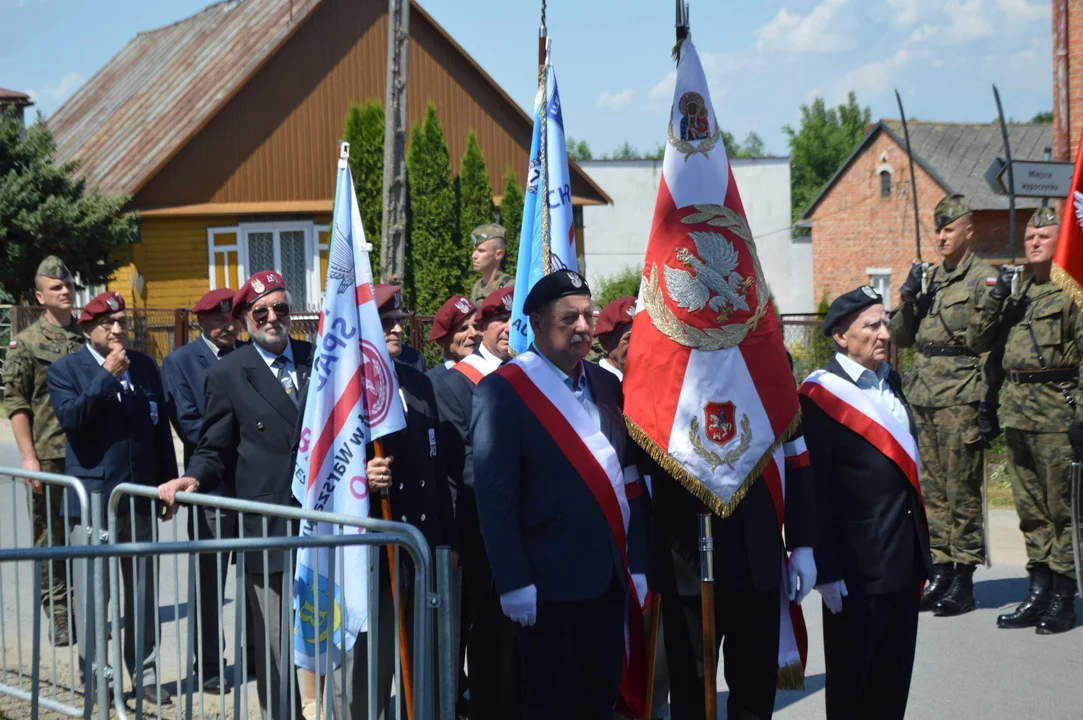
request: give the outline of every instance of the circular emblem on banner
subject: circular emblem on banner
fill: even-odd
[[[391,406],[391,391],[392,385],[391,368],[387,365],[374,345],[367,341],[362,341],[361,345],[362,357],[362,376],[364,399],[362,410],[364,421],[369,427],[379,424],[387,417]]]

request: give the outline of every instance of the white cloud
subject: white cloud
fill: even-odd
[[[853,24],[846,18],[840,16],[840,12],[851,0],[823,0],[806,16],[792,13],[783,7],[769,23],[760,28],[757,33],[757,49],[761,52],[775,50],[797,53],[829,53],[847,50],[854,46],[854,34],[848,31]]]
[[[837,83],[835,89],[835,99],[840,102],[844,101],[848,92],[854,91],[859,99],[877,95],[889,86],[893,73],[904,66],[912,57],[906,49],[899,49],[891,57],[884,60],[873,61],[860,66],[842,76]]]
[[[40,90],[31,91],[29,94],[34,98],[38,98],[47,95],[56,100],[62,101],[67,99],[75,90],[85,82],[85,78],[77,72],[71,72],[61,78],[55,87],[47,87]]]
[[[602,92],[597,101],[597,107],[618,111],[622,110],[628,106],[632,99],[634,94],[634,89],[628,88],[616,93],[611,93],[607,91]]]
[[[929,24],[923,24],[911,33],[908,38],[908,42],[913,43],[918,43],[927,39],[933,36],[938,32],[938,28]]]
[[[906,27],[912,25],[918,20],[919,10],[919,4],[918,0],[887,0],[887,4],[891,13],[893,23],[897,25]]]
[[[950,18],[950,24],[947,29],[947,33],[955,43],[964,44],[987,38],[995,34],[996,30],[990,18],[991,10],[987,5],[987,0],[965,0],[961,2],[948,3],[944,8],[944,13]]]
[[[1030,4],[1027,0],[996,0],[996,4],[1001,8],[1010,22],[1025,22],[1049,19],[1051,14],[1051,8],[1047,3],[1043,6]]]

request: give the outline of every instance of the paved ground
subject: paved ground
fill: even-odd
[[[994,720],[1038,717],[1051,720],[1083,718],[1083,628],[1052,638],[1036,636],[1032,631],[1000,631],[995,628],[995,616],[1021,599],[1026,589],[1023,546],[1013,512],[1001,510],[991,513],[994,568],[976,573],[977,612],[949,620],[923,614],[908,716],[915,719],[976,718]],[[811,640],[806,692],[779,692],[775,717],[781,720],[809,720],[825,717],[823,698],[824,673],[820,605],[815,594],[804,605]],[[18,682],[13,670],[19,657],[16,637],[22,637],[24,663],[29,664],[28,628],[32,627],[34,607],[27,590],[30,580],[29,566],[20,569],[20,592],[16,592],[14,569],[0,568],[3,621],[3,658],[9,683]],[[163,639],[163,676],[173,692],[180,665],[178,650],[187,651],[187,640],[178,648],[176,618],[187,619],[187,565],[183,558],[178,561],[176,583],[172,560],[163,561],[160,571],[163,593],[160,604]],[[0,548],[29,542],[23,489],[0,477]],[[18,457],[6,421],[0,419],[0,465],[18,465]],[[29,717],[25,705],[0,697],[0,718]],[[220,708],[216,696],[206,697],[203,716],[218,716]],[[57,655],[58,681],[67,677],[68,652],[62,651]],[[232,629],[234,605],[230,588],[223,611],[228,629]],[[43,678],[51,678],[51,656],[44,643]],[[725,718],[725,683],[720,671],[720,718]],[[161,525],[164,539],[172,539],[174,525]],[[257,716],[255,695],[249,693],[249,714]],[[233,694],[227,696],[226,716],[233,716]],[[175,524],[179,538],[184,538],[184,522]],[[175,705],[164,717],[177,717]],[[192,717],[201,717],[197,704]],[[233,651],[229,647],[227,657],[232,663]],[[1083,618],[1083,602],[1076,605]]]

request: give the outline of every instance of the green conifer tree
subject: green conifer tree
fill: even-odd
[[[518,181],[518,176],[513,167],[509,165],[504,174],[504,187],[501,205],[501,223],[506,232],[506,252],[504,264],[505,271],[511,274],[515,274],[516,270],[524,204],[524,192]]]
[[[350,103],[346,116],[344,138],[351,146],[349,163],[366,238],[374,247],[370,255],[373,265],[373,272],[378,275],[382,226],[382,192],[384,149],[384,111],[380,102],[371,98],[362,106],[355,102]]]

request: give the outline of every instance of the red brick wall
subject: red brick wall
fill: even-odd
[[[1068,5],[1068,25],[1067,29],[1068,49],[1067,75],[1068,79],[1068,105],[1069,147],[1063,147],[1059,141],[1061,129],[1065,120],[1061,116],[1056,98],[1058,85],[1056,47],[1055,41],[1059,20],[1056,14],[1059,4],[1054,2],[1053,25],[1053,73],[1054,89],[1053,102],[1055,138],[1054,159],[1060,161],[1074,161],[1083,128],[1083,3],[1078,0],[1063,0]]]
[[[899,304],[898,289],[916,256],[911,187],[906,151],[885,133],[881,133],[854,161],[812,214],[813,292],[816,303],[825,291],[829,302],[837,296],[869,281],[868,269],[891,269],[891,307]],[[1006,241],[1008,234],[1008,215],[1006,211],[979,211],[975,213],[975,252],[989,260],[1006,260],[1012,254]],[[933,220],[934,207],[945,195],[943,188],[918,165],[918,196],[922,235],[922,259],[939,263]],[[879,172],[883,165],[892,169],[891,197],[881,197]],[[1018,210],[1017,215],[1017,247],[1021,256],[1021,242],[1031,210]]]

